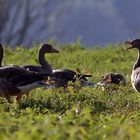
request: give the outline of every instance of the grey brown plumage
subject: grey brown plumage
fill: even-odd
[[[125,76],[121,74],[117,73],[108,73],[104,75],[98,83],[98,85],[100,85],[101,86],[103,91],[106,91],[116,93],[118,90],[121,84],[122,85],[126,85],[126,83]]]
[[[50,74],[46,73],[38,73],[29,71],[24,69],[24,68],[17,66],[8,66],[4,67],[1,67],[0,70],[0,92],[1,90],[0,96],[4,97],[9,101],[7,102],[11,102],[10,97],[12,96],[26,94],[32,89],[38,87],[42,86],[40,82],[45,79],[47,79]],[[31,85],[30,87],[28,86]],[[25,88],[28,87],[27,89]],[[25,89],[27,90],[24,90]]]
[[[126,83],[126,81],[124,75],[117,73],[109,73],[105,74],[99,82],[99,84],[103,85],[112,84],[110,83],[116,84],[120,84],[125,85]]]
[[[43,86],[46,86],[46,84],[41,81],[48,78],[48,76],[53,75],[46,72],[42,73],[33,72],[29,71],[24,68],[19,66],[11,65],[3,67],[1,67],[3,56],[4,51],[3,50],[2,44],[0,44],[0,96],[4,97],[9,101],[7,102],[11,102],[11,101],[10,97],[13,96],[17,95],[21,97],[22,94],[28,94],[31,89]]]
[[[139,49],[138,50],[138,56],[136,61],[134,65],[133,65],[131,77],[131,82],[133,87],[136,91],[140,92],[140,39],[136,39],[134,40],[125,42],[125,44],[132,45],[128,48],[127,49],[127,50],[135,48]]]
[[[53,74],[54,78],[53,79],[55,83],[55,86],[58,87],[66,87],[67,83],[70,81],[74,82],[78,79],[82,81],[83,80],[85,80],[81,83],[87,82],[85,83],[88,83],[86,77],[91,77],[91,75],[89,75],[77,73],[76,72],[69,69],[60,69],[54,70],[52,71],[51,65],[46,61],[44,56],[46,52],[47,53],[59,53],[59,51],[54,48],[50,45],[49,44],[45,44],[39,49],[38,58],[39,62],[41,66],[33,66],[29,65],[23,66],[25,68],[31,71],[41,72],[45,72]]]
[[[92,77],[92,75],[88,74],[86,74],[78,73],[72,70],[68,69],[56,69],[58,70],[53,70],[53,74],[55,78],[55,86],[58,87],[62,87],[66,88],[68,84],[69,81],[70,83],[70,81],[74,83],[76,80],[81,81],[81,85],[82,83],[84,87],[84,84],[88,84],[91,85],[89,84],[93,85],[87,80],[87,77]]]

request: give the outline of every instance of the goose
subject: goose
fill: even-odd
[[[26,70],[22,67],[11,64],[9,66],[1,67],[3,65],[1,65],[3,57],[3,47],[1,43],[0,44],[0,96],[4,97],[9,101],[7,102],[11,102],[10,96],[12,96],[19,95],[17,96],[17,100],[18,102],[23,94],[24,94],[28,95],[29,91],[35,88],[39,87],[48,86],[41,80],[47,79],[49,75],[50,76],[53,74],[44,73],[40,72],[40,73],[35,72],[31,72],[27,70]]]
[[[59,53],[59,51],[54,48],[49,44],[43,44],[43,46],[39,49],[38,58],[39,62],[41,66],[26,65],[22,67],[25,67],[23,68],[30,70],[30,71],[41,72],[45,72],[53,74],[53,80],[55,84],[55,87],[66,87],[69,81],[75,82],[77,78],[79,78],[81,82],[81,85],[92,85],[92,82],[90,82],[85,78],[87,77],[91,77],[91,75],[78,74],[74,71],[69,69],[60,69],[52,70],[51,66],[45,59],[45,54],[48,53]],[[54,86],[53,84],[52,88]]]
[[[40,65],[41,66],[27,65],[23,65],[22,67],[28,70],[38,72],[46,72],[52,74],[52,68],[50,64],[45,60],[45,54],[48,53],[59,53],[59,51],[51,46],[50,44],[43,44],[40,48],[38,54],[38,58]]]
[[[11,96],[18,96],[17,100],[20,99],[23,94],[28,94],[31,90],[35,88],[47,86],[46,85],[43,81],[45,79],[47,79],[50,74],[46,73],[39,73],[26,70],[23,68],[19,66],[11,65],[13,66],[9,66],[1,67],[0,70],[0,96],[6,98],[9,103],[11,103]]]
[[[113,83],[114,84],[121,84],[125,85],[126,83],[126,81],[124,75],[117,73],[108,73],[104,75],[98,84],[101,85],[105,85]]]
[[[126,81],[124,75],[117,73],[108,73],[104,75],[98,83],[97,85],[103,86],[102,87],[103,92],[105,90],[111,91],[115,91],[116,92],[119,87],[119,85],[126,85]]]
[[[80,83],[80,86],[95,86],[95,84],[89,81],[88,81],[87,77],[91,77],[93,76],[89,74],[85,74],[79,73],[69,69],[55,69],[57,70],[53,70],[53,74],[55,78],[54,83],[55,81],[55,86],[56,88],[61,87],[67,88],[68,84],[68,82],[72,81],[71,82],[73,83],[77,81],[81,82]]]
[[[140,39],[136,39],[131,41],[126,41],[125,44],[132,45],[128,48],[127,49],[127,50],[135,48],[139,49],[138,50],[138,56],[136,61],[133,66],[131,76],[131,82],[134,89],[138,92],[140,92]]]

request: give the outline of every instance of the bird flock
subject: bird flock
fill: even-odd
[[[45,87],[45,89],[50,88],[56,88],[63,87],[65,91],[66,90],[69,82],[70,82],[74,83],[78,81],[80,83],[80,87],[86,86],[95,87],[98,85],[103,87],[103,91],[104,90],[108,88],[110,84],[121,85],[119,84],[125,85],[126,81],[124,75],[117,73],[108,73],[103,76],[100,81],[96,84],[88,80],[88,77],[92,77],[92,75],[90,74],[81,73],[79,69],[76,70],[78,71],[74,71],[70,69],[59,69],[53,70],[50,64],[45,59],[45,54],[48,53],[59,53],[59,50],[56,49],[49,44],[44,44],[39,48],[38,55],[39,65],[25,65],[19,66],[11,64],[7,66],[1,66],[4,52],[2,45],[1,43],[0,46],[0,96],[4,98],[10,103],[12,103],[11,96],[16,96],[16,99],[18,103],[24,94],[28,97],[31,90],[40,87]],[[138,48],[138,57],[132,69],[131,80],[133,88],[137,91],[140,92],[140,39],[136,39],[134,40],[125,42],[125,44],[130,45],[130,47],[126,49],[129,50],[134,48]]]

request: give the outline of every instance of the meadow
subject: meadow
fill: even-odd
[[[78,68],[83,72],[91,73],[94,76],[88,80],[97,83],[103,74],[110,72],[115,72],[124,74],[127,82],[126,86],[120,86],[118,93],[113,93],[104,91],[99,87],[94,88],[86,87],[79,89],[73,89],[69,86],[66,94],[60,89],[51,89],[47,90],[41,89],[32,90],[29,101],[24,96],[19,103],[16,103],[14,96],[13,98],[14,104],[9,104],[2,98],[0,98],[0,140],[71,140],[94,140],[92,139],[101,140],[135,140],[140,139],[140,98],[139,93],[135,92],[131,85],[130,78],[132,66],[136,59],[137,55],[136,50],[126,51],[126,46],[122,44],[115,44],[109,45],[103,48],[99,46],[92,48],[87,48],[78,41],[72,44],[60,45],[53,42],[54,46],[60,50],[60,54],[46,54],[46,58],[52,65],[53,69],[62,68],[69,68],[75,70]],[[21,46],[17,46],[16,48],[4,47],[5,52],[2,66],[3,65],[14,64],[20,65],[27,64],[38,64],[37,56],[37,52],[40,45],[36,45],[34,48],[26,49]]]

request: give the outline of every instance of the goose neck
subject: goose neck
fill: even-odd
[[[45,61],[45,52],[41,50],[40,49],[38,56],[39,62],[41,66],[42,66],[45,71],[52,74],[52,70],[51,66],[47,61],[46,59]]]

